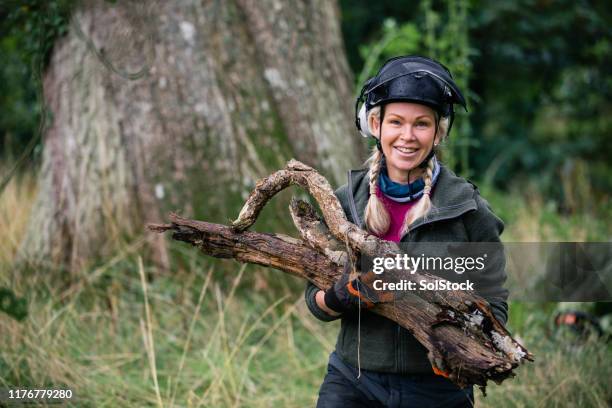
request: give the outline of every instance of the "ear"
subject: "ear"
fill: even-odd
[[[380,121],[378,115],[369,115],[368,120],[368,128],[370,132],[374,137],[378,139],[380,132]]]
[[[436,146],[438,145],[445,139],[446,135],[446,130],[443,131],[442,129],[447,129],[448,122],[447,121],[446,123],[444,118],[440,118],[439,119],[438,114],[434,114],[434,120],[437,120],[438,122],[437,130],[435,136],[434,141],[434,145]]]

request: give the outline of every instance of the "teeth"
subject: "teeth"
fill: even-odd
[[[416,151],[418,149],[413,149],[401,147],[396,147],[396,149],[404,153],[412,153]]]

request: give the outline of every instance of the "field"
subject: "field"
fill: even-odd
[[[327,357],[333,347],[339,326],[337,322],[324,324],[310,315],[303,301],[303,282],[274,271],[227,261],[212,261],[181,244],[171,244],[172,272],[158,270],[139,257],[145,241],[137,239],[122,251],[67,280],[62,270],[35,270],[13,266],[35,193],[34,177],[22,174],[11,182],[0,198],[0,229],[4,232],[0,247],[0,285],[27,299],[28,317],[19,322],[0,311],[0,387],[45,388],[69,388],[75,393],[71,406],[88,407],[158,406],[171,407],[314,407],[318,388],[325,374]],[[536,362],[520,368],[517,377],[500,385],[490,384],[485,397],[477,390],[477,405],[483,407],[607,407],[611,405],[612,348],[595,337],[578,342],[570,333],[555,333],[552,328],[552,315],[562,307],[589,308],[588,304],[576,305],[521,303],[513,302],[510,306],[509,328],[535,354]],[[504,238],[508,241],[566,240],[607,240],[608,227],[594,215],[585,214],[561,217],[537,196],[528,200],[484,188],[483,194],[508,225]]]

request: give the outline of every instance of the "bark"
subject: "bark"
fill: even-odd
[[[187,242],[201,249],[205,254],[219,258],[233,258],[241,262],[247,262],[278,269],[295,276],[307,279],[321,287],[329,287],[337,278],[342,271],[342,266],[338,265],[327,257],[300,240],[281,234],[271,234],[245,231],[237,234],[234,229],[228,226],[183,218],[171,212],[169,218],[172,224],[149,224],[148,228],[152,231],[159,232],[173,231],[172,239]]]
[[[285,168],[258,182],[237,219],[229,226],[208,223],[184,219],[174,214],[170,215],[171,224],[148,226],[155,232],[174,231],[173,238],[191,243],[208,255],[264,265],[305,278],[325,291],[341,276],[343,263],[355,252],[381,257],[393,257],[400,252],[396,244],[375,238],[348,221],[328,182],[318,173],[304,164],[292,160]],[[474,383],[485,387],[488,379],[498,383],[514,375],[513,370],[525,361],[533,361],[533,356],[521,345],[515,341],[505,327],[496,320],[487,302],[475,294],[461,291],[405,291],[379,294],[385,301],[377,304],[372,311],[395,321],[410,331],[421,344],[427,348],[432,365],[448,373],[451,380],[461,387]],[[317,201],[325,219],[320,219],[313,208],[305,202],[292,201],[291,214],[303,240],[272,234],[255,233],[245,230],[255,222],[260,211],[275,194],[293,183],[304,187]],[[396,282],[401,279],[434,281],[438,277],[417,271],[414,275],[388,269],[385,274],[376,278],[387,282]],[[364,282],[371,282],[375,275],[370,271],[362,271]],[[343,243],[348,253],[339,254]]]
[[[339,182],[345,169],[356,163],[361,153],[359,144],[352,143],[351,78],[340,37],[338,13],[334,2],[302,2],[296,4],[279,1],[129,1],[111,2],[101,0],[81,2],[74,11],[68,34],[56,43],[44,78],[45,103],[53,116],[44,135],[43,161],[39,182],[39,192],[26,238],[21,247],[21,258],[62,264],[76,271],[89,259],[113,251],[113,246],[169,210],[179,210],[184,214],[212,220],[224,220],[237,209],[256,181],[294,156],[322,169],[325,175]],[[152,238],[160,264],[168,264],[160,235]]]

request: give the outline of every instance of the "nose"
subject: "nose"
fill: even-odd
[[[401,130],[400,138],[404,140],[412,140],[416,139],[415,132],[413,126],[409,124],[406,124],[406,125],[402,127],[402,132]]]

